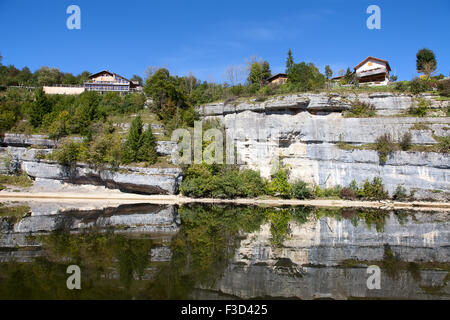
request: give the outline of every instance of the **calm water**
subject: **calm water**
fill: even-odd
[[[310,299],[328,298],[339,299],[450,299],[450,220],[448,213],[433,212],[386,211],[363,209],[335,209],[304,207],[270,207],[199,205],[182,206],[130,205],[94,210],[65,209],[58,204],[41,204],[32,206],[31,213],[22,218],[0,216],[0,299],[242,299],[265,298]],[[66,270],[69,265],[78,265],[81,270],[81,290],[68,290],[66,284],[68,276]],[[381,267],[381,289],[367,289],[367,268],[370,264]]]

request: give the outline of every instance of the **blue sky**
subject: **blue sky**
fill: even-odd
[[[185,75],[191,71],[202,80],[224,81],[223,75],[227,66],[245,64],[245,60],[255,55],[269,61],[274,73],[284,71],[287,50],[291,47],[296,62],[305,61],[315,63],[322,71],[328,63],[334,71],[354,66],[369,55],[389,60],[392,69],[400,78],[410,80],[415,74],[415,55],[418,49],[426,46],[435,52],[438,60],[438,71],[448,76],[450,72],[450,0],[409,1],[399,0],[380,1],[376,0],[317,0],[313,1],[257,0],[224,1],[210,0],[157,1],[73,0],[36,1],[22,0],[0,0],[0,28],[1,32],[0,51],[5,65],[12,64],[20,68],[27,66],[33,71],[44,65],[58,68],[62,71],[77,74],[85,70],[92,72],[107,69],[128,77],[137,74],[143,76],[147,66],[165,66],[172,74]],[[81,7],[81,30],[68,30],[66,26],[66,9],[71,3]],[[367,15],[366,10],[371,3],[381,7],[381,30],[369,30],[366,26]]]

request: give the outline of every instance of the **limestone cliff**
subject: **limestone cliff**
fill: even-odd
[[[323,94],[299,94],[275,97],[263,102],[252,100],[228,103],[215,103],[196,108],[204,119],[219,119],[226,129],[227,139],[231,139],[236,146],[238,158],[242,165],[259,170],[263,176],[268,177],[273,169],[274,159],[280,158],[290,169],[290,177],[292,181],[300,178],[308,182],[325,187],[338,185],[347,186],[354,180],[358,182],[378,176],[382,178],[387,190],[392,194],[399,184],[409,190],[414,189],[416,198],[449,200],[450,180],[450,163],[448,154],[427,152],[408,152],[402,151],[392,152],[384,165],[380,165],[378,153],[373,150],[344,150],[338,146],[343,143],[357,146],[375,142],[378,137],[385,133],[390,133],[396,142],[406,132],[411,132],[413,145],[432,145],[437,143],[434,136],[447,136],[450,125],[450,118],[443,116],[449,105],[449,101],[436,101],[430,96],[420,97],[429,101],[431,113],[437,116],[424,118],[405,116],[405,112],[412,106],[418,105],[417,98],[409,95],[400,95],[389,93],[380,93],[353,95]],[[374,105],[377,114],[375,118],[344,118],[341,111],[347,110],[356,99]]]

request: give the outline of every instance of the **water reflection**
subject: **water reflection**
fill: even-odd
[[[4,214],[0,219],[0,299],[153,299],[286,298],[305,299],[326,298],[341,299],[364,298],[448,299],[450,292],[450,231],[447,213],[433,212],[385,211],[370,209],[350,208],[277,207],[201,205],[181,206],[128,205],[91,210],[61,210],[47,214],[42,206],[30,215],[12,219]],[[66,267],[72,264],[79,265],[82,271],[82,290],[69,291],[66,286]],[[366,270],[368,265],[378,265],[382,270],[381,290],[369,290],[366,285],[367,275]]]

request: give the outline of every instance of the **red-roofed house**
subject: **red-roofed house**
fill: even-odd
[[[389,73],[391,69],[388,61],[370,56],[364,60],[360,63],[354,68],[357,78],[361,84],[384,85],[389,85]]]

